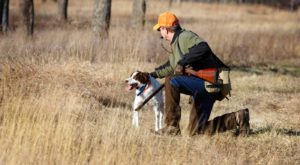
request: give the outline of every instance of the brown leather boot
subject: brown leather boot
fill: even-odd
[[[159,130],[155,133],[161,134],[165,134],[176,135],[180,134],[180,128],[179,124],[181,117],[181,108],[179,104],[180,102],[180,92],[174,87],[170,84],[170,77],[166,77],[165,80],[165,124],[166,126],[160,130]]]
[[[165,126],[164,128],[160,129],[157,131],[155,131],[155,134],[162,135],[170,135],[172,136],[181,135],[181,132],[179,128],[178,127],[170,126]]]
[[[224,115],[216,117],[212,120],[208,121],[206,124],[205,130],[202,132],[208,135],[213,135],[214,133],[218,133],[227,131],[228,130],[237,129],[238,124],[236,120],[235,112],[231,113],[225,114]]]
[[[228,130],[232,130],[235,129],[235,135],[240,135],[244,136],[249,134],[250,130],[249,117],[249,110],[247,109],[243,109],[235,112],[225,114],[221,116],[215,117],[214,119],[207,122],[206,125],[204,133],[210,135],[217,133],[224,132]]]
[[[249,122],[250,118],[249,111],[246,107],[246,109],[238,110],[240,111],[235,112],[236,120],[238,124],[239,128],[239,135],[245,136],[249,135],[250,131],[250,124]]]

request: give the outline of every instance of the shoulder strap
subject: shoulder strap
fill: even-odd
[[[213,58],[220,64],[224,67],[228,69],[229,71],[230,69],[230,67],[229,67],[222,62],[213,52],[212,54]]]
[[[183,55],[183,53],[180,47],[179,38],[180,40],[180,34],[184,31],[180,31],[180,32],[177,37],[178,37],[177,42],[177,44],[180,56],[182,57]]]
[[[217,63],[221,64],[221,65],[229,70],[231,70],[230,67],[229,67],[222,62],[213,52],[212,54],[213,58],[217,61]],[[180,47],[179,38],[180,40],[180,34],[184,31],[181,31],[178,35],[177,44],[179,51],[180,56],[182,57],[183,55],[183,53]]]

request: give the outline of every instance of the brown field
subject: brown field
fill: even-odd
[[[26,38],[19,29],[18,3],[11,1],[11,31],[6,35],[0,35],[0,164],[198,164],[300,164],[300,22],[300,11],[292,13],[263,6],[244,6],[192,3],[184,3],[168,9],[167,2],[155,0],[148,1],[146,30],[137,32],[130,27],[131,1],[125,0],[113,0],[112,23],[109,40],[94,43],[91,26],[93,0],[70,2],[69,13],[70,21],[63,26],[55,22],[56,5],[49,0],[46,4],[36,1],[36,22],[35,37]],[[135,94],[124,92],[124,81],[134,70],[151,71],[169,57],[160,46],[157,32],[151,30],[159,13],[170,9],[177,14],[184,28],[191,29],[208,41],[215,53],[227,63],[234,67],[231,75],[233,86],[232,96],[229,101],[217,102],[210,118],[247,107],[250,111],[251,135],[247,137],[233,137],[231,132],[208,136],[189,137],[186,132],[190,107],[187,96],[183,96],[181,129],[182,137],[163,137],[152,134],[149,130],[154,127],[154,117],[151,107],[146,106],[141,113],[141,126],[139,130],[131,127],[131,105]]]

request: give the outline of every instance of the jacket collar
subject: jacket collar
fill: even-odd
[[[185,31],[184,30],[180,28],[181,29],[176,30],[171,42],[171,46],[173,44],[181,32]]]

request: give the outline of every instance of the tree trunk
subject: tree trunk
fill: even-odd
[[[173,0],[169,0],[169,8],[171,8],[173,3]]]
[[[0,18],[2,18],[3,12],[3,8],[4,0],[0,0]],[[2,19],[0,22],[0,27],[2,32]]]
[[[58,19],[61,21],[67,21],[67,12],[68,4],[68,0],[59,0],[58,3]]]
[[[2,13],[1,15],[0,19],[1,17],[2,32],[5,33],[8,31],[9,19],[9,0],[2,0],[3,2],[2,11],[1,9]]]
[[[21,15],[23,24],[23,28],[26,29],[27,33],[27,35],[33,35],[34,29],[34,5],[33,0],[21,0],[20,6],[21,10]]]
[[[135,28],[139,29],[143,29],[143,28],[145,24],[145,20],[146,6],[146,1],[144,0],[134,0],[133,4],[132,19],[132,26]]]
[[[44,3],[48,0],[42,0],[43,4]],[[53,2],[57,2],[57,0],[52,0]]]
[[[94,4],[93,19],[93,31],[101,38],[107,38],[108,36],[109,28],[110,24],[111,12],[111,0],[94,0]]]

